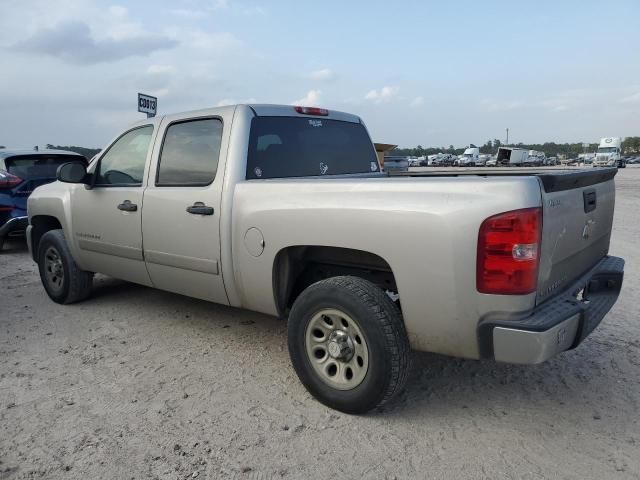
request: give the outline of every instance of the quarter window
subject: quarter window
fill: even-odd
[[[120,186],[142,185],[145,164],[153,130],[153,126],[149,125],[129,131],[117,140],[101,158],[96,176],[96,185],[110,185]]]
[[[209,118],[182,122],[172,124],[167,128],[160,156],[156,186],[202,186],[210,184],[215,178],[217,170],[223,127],[222,120]]]

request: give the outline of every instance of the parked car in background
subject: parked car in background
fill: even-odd
[[[533,150],[529,150],[529,155],[527,160],[525,163],[526,166],[542,166],[547,164],[547,160],[546,155],[544,152]]]
[[[476,163],[476,166],[486,166],[487,162],[491,159],[491,155],[485,154],[480,154]]]
[[[28,224],[27,211],[27,199],[34,189],[42,185],[55,181],[58,166],[71,161],[76,161],[87,165],[86,157],[70,151],[56,150],[9,150],[1,149],[0,154],[0,250],[2,249],[5,239],[10,237],[23,235]]]
[[[433,154],[428,156],[428,165],[431,166],[440,166],[443,164],[444,160],[444,155],[443,153],[439,153],[437,154]]]
[[[384,171],[406,171],[410,165],[408,158],[404,156],[384,156]]]

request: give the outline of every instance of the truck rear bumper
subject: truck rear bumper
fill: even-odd
[[[523,364],[533,364],[540,363],[563,351],[577,347],[598,325],[617,300],[622,285],[624,269],[624,260],[617,257],[605,257],[592,269],[584,275],[563,293],[539,306],[526,318],[511,320],[486,319],[479,325],[479,336],[484,356],[493,356],[496,361]]]

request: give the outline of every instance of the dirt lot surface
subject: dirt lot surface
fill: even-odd
[[[618,198],[611,253],[627,259],[625,284],[620,300],[601,325],[578,349],[533,368],[454,359],[428,354],[415,354],[407,389],[396,402],[381,411],[359,417],[334,412],[313,400],[298,381],[287,357],[285,322],[273,318],[199,301],[102,277],[97,278],[93,298],[74,306],[59,306],[47,298],[23,242],[11,242],[0,257],[0,479],[37,478],[173,479],[196,478],[303,478],[309,479],[450,478],[570,478],[617,479],[640,478],[640,327],[638,318],[640,290],[640,167],[621,170],[617,178]]]

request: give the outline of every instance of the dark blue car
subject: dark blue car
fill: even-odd
[[[55,181],[58,166],[64,163],[75,161],[87,164],[87,159],[83,156],[74,152],[59,150],[10,150],[0,149],[0,251],[6,238],[23,235],[28,224],[27,211],[27,200],[32,191],[39,186]]]

